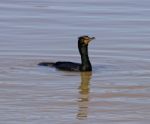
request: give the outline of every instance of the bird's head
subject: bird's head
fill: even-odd
[[[80,36],[78,39],[78,44],[82,46],[87,46],[91,40],[92,41],[94,38],[95,40],[95,37],[91,37],[84,35],[86,36]]]

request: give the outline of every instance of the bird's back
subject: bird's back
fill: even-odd
[[[65,71],[80,71],[80,65],[82,64],[71,62],[59,61],[55,63],[51,62],[43,62],[38,64],[38,65],[43,66],[55,67],[57,69]]]
[[[57,63],[53,64],[54,67],[60,70],[69,71],[80,71],[80,65],[82,64],[71,62],[55,62]]]

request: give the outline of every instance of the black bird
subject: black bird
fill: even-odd
[[[37,65],[46,66],[56,67],[54,68],[62,70],[67,71],[79,71],[83,72],[88,71],[92,71],[92,68],[91,63],[89,59],[88,52],[88,45],[91,40],[95,39],[95,37],[83,36],[82,36],[78,38],[78,46],[79,52],[81,56],[81,64],[79,63],[69,62],[63,61],[59,61],[55,63],[46,62],[42,62]]]

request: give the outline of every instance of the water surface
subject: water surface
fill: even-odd
[[[51,123],[56,124],[78,124],[76,123],[86,124],[149,124],[150,118],[150,51],[149,52],[150,44],[150,2],[147,0],[128,0],[124,1],[116,0],[87,0],[89,1],[81,0],[72,1],[66,0],[62,0],[59,2],[52,0],[1,0],[0,5],[0,92],[0,123],[5,124],[33,124],[42,123],[47,124]],[[85,35],[96,36],[96,40],[91,43],[89,47],[90,57],[93,67],[93,73],[78,73],[58,71],[53,68],[40,67],[36,65],[40,62],[47,61],[54,62],[60,60],[80,62],[80,58],[77,47],[77,40],[78,36]]]

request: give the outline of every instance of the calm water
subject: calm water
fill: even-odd
[[[150,120],[150,8],[150,4],[149,0],[88,0],[61,0],[61,2],[56,2],[56,0],[1,0],[0,3],[0,124],[59,124],[149,124]],[[52,68],[40,67],[36,65],[40,62],[47,61],[54,62],[60,60],[64,60],[80,62],[80,58],[77,47],[77,37],[85,34],[96,37],[96,40],[91,43],[89,47],[90,56],[93,67],[93,73],[74,73],[59,71]]]

